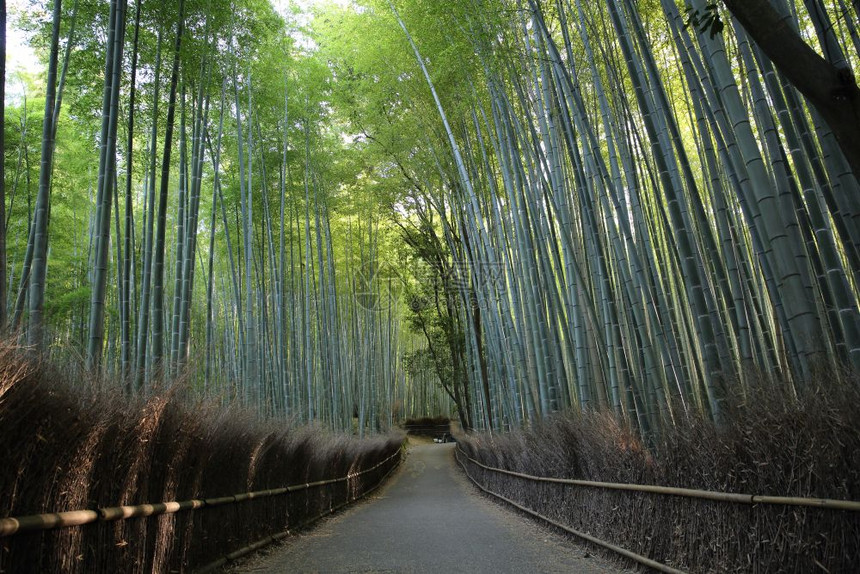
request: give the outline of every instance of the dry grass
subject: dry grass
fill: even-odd
[[[605,413],[557,417],[521,432],[501,436],[475,435],[460,442],[469,455],[489,465],[535,475],[624,483],[651,484],[738,493],[860,500],[860,384],[855,380],[807,391],[799,398],[789,395],[783,387],[761,387],[743,399],[728,401],[725,424],[719,427],[697,418],[679,418],[676,425],[668,425],[650,449],[631,431]],[[799,573],[856,573],[860,564],[860,513],[802,507],[734,504],[642,493],[536,483],[483,470],[470,464],[470,472],[491,489],[563,523],[656,560],[690,572]]]
[[[152,502],[218,497],[338,477],[373,466],[399,450],[402,438],[394,435],[363,440],[332,435],[315,428],[293,429],[271,421],[265,423],[238,409],[225,409],[183,398],[179,388],[144,399],[131,401],[119,393],[99,392],[68,382],[55,368],[35,361],[10,344],[0,344],[0,511],[4,517]],[[389,468],[384,467],[346,483],[277,497],[151,518],[141,518],[0,538],[0,572],[133,573],[189,571],[259,539],[295,526],[375,484]]]

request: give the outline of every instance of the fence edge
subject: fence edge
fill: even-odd
[[[611,543],[565,525],[542,515],[537,512],[499,494],[485,487],[472,477],[455,452],[455,458],[471,482],[484,492],[497,498],[534,517],[544,521],[566,532],[626,557],[655,570],[669,574],[688,574],[684,571],[676,569]],[[456,448],[468,459],[474,462],[471,458],[460,449]]]
[[[353,503],[364,498],[382,486],[388,478],[400,465],[402,461],[402,449],[395,454],[401,455],[401,459],[373,486],[357,497],[333,507],[328,511],[306,520],[294,528],[288,529],[284,531],[264,538],[247,546],[234,551],[194,572],[194,574],[204,574],[211,572],[262,548],[286,538],[295,532],[303,529]],[[394,455],[391,456],[385,462],[392,459]]]
[[[127,506],[107,507],[94,510],[77,510],[55,513],[47,513],[18,517],[0,518],[0,538],[11,536],[22,533],[78,526],[99,522],[105,522],[176,513],[182,511],[232,504],[254,499],[265,498],[345,481],[373,471],[401,454],[402,446],[396,452],[373,467],[338,478],[261,491],[242,493],[224,497],[196,499],[178,502],[174,501]]]
[[[487,470],[534,481],[599,488],[653,493],[744,504],[765,504],[791,506],[801,506],[851,511],[860,511],[860,501],[762,495],[753,494],[731,493],[674,487],[634,484],[604,482],[536,476],[489,466],[478,461],[469,456],[458,444],[457,449],[468,460],[478,466]]]

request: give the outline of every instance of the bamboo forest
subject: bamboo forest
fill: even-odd
[[[333,572],[504,572],[857,573],[860,555],[860,0],[0,0],[0,512],[0,573]]]
[[[300,422],[318,422],[335,430],[380,430],[406,417],[452,414],[465,429],[510,430],[562,410],[607,410],[646,434],[689,412],[720,422],[726,397],[743,395],[765,378],[802,390],[824,372],[848,373],[860,367],[860,215],[858,90],[853,73],[860,61],[860,4],[848,0],[760,1],[582,0],[358,0],[313,4],[263,1],[18,0],[8,18],[32,47],[38,65],[6,70],[0,294],[0,320],[18,341],[61,361],[82,361],[99,380],[138,395],[181,376],[195,392]]]

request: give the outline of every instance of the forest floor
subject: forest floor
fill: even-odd
[[[589,550],[485,498],[468,481],[454,461],[452,444],[436,444],[411,439],[407,459],[388,484],[367,500],[323,522],[315,528],[232,567],[230,573],[324,572],[329,573],[428,573],[451,572],[488,573],[531,573],[621,574],[625,571],[601,558],[591,555]]]

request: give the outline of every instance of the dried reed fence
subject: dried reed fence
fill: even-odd
[[[851,384],[829,395],[811,391],[796,399],[774,389],[760,390],[762,396],[732,405],[729,422],[720,428],[701,420],[678,420],[649,448],[608,414],[593,414],[555,418],[523,431],[504,435],[475,435],[461,439],[458,459],[478,486],[599,545],[601,541],[654,562],[648,566],[668,572],[736,572],[857,573],[860,562],[860,434],[858,426],[858,390]],[[754,496],[734,493],[751,493],[781,496]]]
[[[52,367],[29,359],[11,344],[1,344],[0,355],[0,516],[19,517],[67,511],[82,511],[68,517],[88,524],[0,536],[0,572],[107,572],[184,572],[197,570],[228,554],[234,558],[328,513],[374,489],[398,463],[402,437],[393,435],[362,440],[328,434],[318,428],[293,429],[271,422],[261,422],[245,412],[191,401],[177,389],[139,400],[73,386]],[[25,527],[55,519],[42,517],[23,520]],[[152,501],[186,501],[156,506]],[[9,520],[1,528],[16,529]]]

